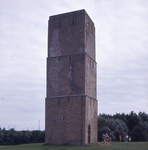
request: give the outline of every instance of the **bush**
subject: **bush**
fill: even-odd
[[[14,129],[13,128],[9,130],[5,130],[5,128],[1,129],[0,127],[0,145],[15,145],[20,144],[35,143],[41,143],[45,141],[44,136],[45,138],[45,131],[37,131],[39,130],[33,131],[17,131]]]

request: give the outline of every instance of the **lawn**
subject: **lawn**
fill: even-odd
[[[48,146],[43,145],[43,143],[33,144],[25,144],[13,146],[4,146],[0,145],[0,150],[148,150],[148,142],[120,142],[122,143],[116,142],[112,142],[110,147],[106,147],[101,145],[101,142],[100,142],[96,145],[89,145],[81,147],[82,146],[54,146],[48,145]]]

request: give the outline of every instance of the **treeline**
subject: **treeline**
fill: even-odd
[[[17,131],[14,129],[13,128],[9,130],[4,129],[6,128],[1,129],[0,127],[0,145],[15,145],[20,144],[35,143],[43,143],[45,140],[45,131],[33,130],[35,131]]]
[[[126,141],[125,140],[126,135],[130,136],[133,142],[134,141],[148,141],[148,114],[147,114],[144,112],[139,112],[137,115],[135,112],[131,111],[130,114],[126,114],[122,113],[123,114],[117,113],[114,115],[104,114],[100,114],[98,117],[98,141],[102,140],[102,134],[105,133],[106,133],[111,137],[112,141],[119,141],[119,135],[121,135],[122,139],[122,141]],[[15,145],[19,144],[36,143],[44,143],[45,141],[45,131],[41,131],[37,130],[32,131],[26,130],[28,131],[17,131],[14,129],[6,130],[5,128],[1,129],[0,127],[0,145]]]
[[[127,135],[132,138],[130,139],[133,141],[148,141],[148,114],[147,114],[144,112],[140,112],[137,114],[133,111],[131,111],[130,114],[126,114],[122,113],[123,114],[117,113],[114,115],[104,114],[100,114],[98,117],[98,139],[99,141],[102,140],[102,134],[104,133],[108,133],[108,134],[114,142],[119,140],[119,135],[121,135],[122,139],[122,141],[125,141],[126,134]]]

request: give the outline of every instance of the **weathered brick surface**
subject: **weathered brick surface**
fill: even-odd
[[[78,145],[82,145],[82,141],[84,138],[84,133],[82,130],[82,125],[84,129],[84,108],[85,102],[84,104],[85,98],[81,97],[73,96],[71,97],[65,97],[46,99],[46,110],[49,110],[47,111],[46,112],[46,140],[45,142],[47,143],[60,145],[61,144],[67,144]],[[65,121],[62,120],[63,115],[65,117]]]
[[[73,12],[52,16],[51,16],[49,21],[48,38],[48,47],[47,70],[47,85],[46,104],[45,139],[45,143],[61,145],[61,144],[84,145],[89,143],[93,143],[97,142],[97,111],[96,88],[96,73],[95,50],[95,31],[94,24],[90,18],[84,10]],[[90,128],[90,137],[88,137],[88,131]]]
[[[85,15],[85,51],[95,62],[95,29],[94,24],[86,12]]]
[[[48,89],[47,93],[47,97],[60,96],[66,95],[70,95],[85,94],[85,80],[84,76],[85,70],[85,55],[81,54],[75,54],[77,55],[73,55],[54,57],[49,57],[47,60],[47,89]]]
[[[91,128],[91,132],[90,141],[91,139],[90,143],[96,143],[97,141],[97,100],[93,99],[89,97],[86,97],[85,106],[85,144],[88,144],[88,135],[87,137],[88,131],[88,127],[90,124]]]
[[[96,79],[96,63],[92,58],[87,55],[86,54],[85,61],[85,93],[86,95],[91,97],[95,99],[96,99],[96,82],[97,84]]]
[[[85,23],[85,18],[84,16],[85,14],[83,10],[80,11],[69,13],[59,15],[51,16],[49,21],[48,46],[48,57],[53,57],[57,56],[73,54],[77,54],[84,53],[85,51],[84,37]]]

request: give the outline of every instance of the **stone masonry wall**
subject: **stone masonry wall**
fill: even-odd
[[[45,143],[52,144],[60,145],[64,144],[77,145],[84,145],[84,115],[85,97],[75,97],[71,96],[73,97],[67,97],[53,98],[49,99],[51,98],[46,99],[46,111],[46,120],[45,131],[46,129],[45,136]]]
[[[86,134],[85,139],[85,144],[88,144],[88,135],[87,137],[88,133],[88,127],[90,124],[91,128],[91,132],[90,143],[97,143],[98,138],[97,131],[98,130],[97,123],[97,100],[93,99],[89,97],[86,97],[85,106],[85,136]]]
[[[90,17],[89,17],[87,13],[85,13],[85,51],[94,61],[96,60],[95,57],[95,29],[94,24]]]
[[[88,55],[86,55],[85,58],[85,94],[90,97],[94,99],[96,99],[96,92],[97,94],[96,89],[96,82],[97,84],[96,77],[96,67],[97,69],[96,62]]]
[[[85,70],[85,55],[81,54],[76,54],[74,55],[63,56],[55,57],[49,57],[47,60],[47,97],[63,96],[70,95],[81,95],[85,94],[85,80],[84,76]]]
[[[97,143],[97,112],[96,89],[96,73],[95,50],[95,29],[94,24],[88,15],[84,10],[77,11],[53,16],[50,17],[48,25],[48,47],[47,70],[47,85],[45,115],[45,143],[50,144],[62,145],[63,144],[80,145],[84,145],[90,143]],[[88,126],[91,127],[91,132],[90,141],[88,141]]]
[[[85,19],[84,21],[85,15],[84,10],[80,10],[82,11],[77,11],[74,13],[67,13],[59,15],[51,16],[49,21],[48,38],[48,57],[52,57],[64,55],[78,54],[86,52],[85,51],[84,37],[85,23]]]

